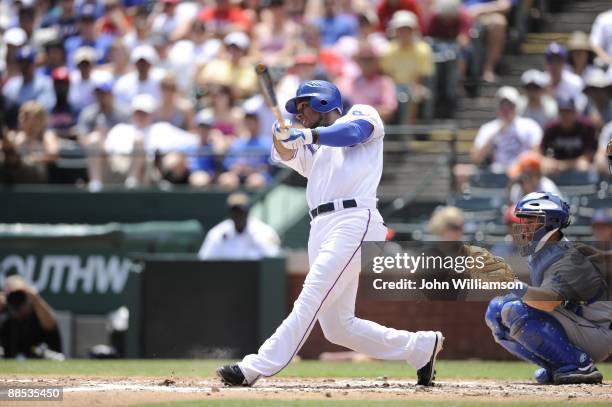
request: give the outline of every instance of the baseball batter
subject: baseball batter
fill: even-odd
[[[529,256],[529,269],[532,285],[523,287],[510,295],[493,299],[489,304],[486,314],[486,323],[491,328],[496,342],[517,357],[541,367],[535,372],[536,382],[543,384],[551,383],[558,384],[601,383],[603,377],[593,363],[605,360],[612,352],[612,304],[607,283],[610,261],[605,252],[599,252],[585,245],[573,244],[563,237],[562,229],[568,226],[570,217],[569,205],[553,193],[535,192],[523,197],[516,207],[515,214],[521,220],[521,224],[517,224],[513,233],[522,255]]]
[[[387,229],[376,207],[376,191],[382,175],[384,127],[380,117],[373,107],[365,105],[354,105],[343,117],[341,94],[334,84],[324,81],[309,81],[300,85],[295,96],[285,104],[286,111],[295,115],[304,128],[286,128],[277,122],[273,128],[273,159],[282,162],[307,178],[307,199],[310,210],[311,226],[308,247],[310,269],[300,294],[290,314],[255,354],[247,355],[239,364],[220,367],[216,373],[227,386],[252,386],[259,378],[274,376],[289,364],[306,340],[317,319],[326,338],[332,342],[378,359],[405,360],[417,370],[418,384],[431,385],[434,379],[436,358],[444,339],[441,333],[432,331],[410,332],[385,327],[373,322],[357,318],[354,312],[360,269],[360,249],[363,241],[384,241]]]

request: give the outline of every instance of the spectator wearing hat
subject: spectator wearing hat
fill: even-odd
[[[416,120],[418,105],[426,99],[428,91],[424,85],[426,78],[432,75],[434,70],[431,47],[418,37],[418,23],[416,15],[410,11],[400,10],[395,13],[389,24],[389,29],[395,37],[390,46],[389,52],[382,58],[381,65],[383,71],[390,75],[393,80],[403,93],[408,93],[410,101],[408,113],[403,115],[405,120],[412,123]]]
[[[379,56],[373,47],[366,43],[361,46],[358,52],[355,56],[355,60],[360,68],[360,75],[354,78],[341,78],[338,82],[338,86],[342,94],[348,98],[352,104],[365,104],[374,107],[378,112],[383,122],[387,122],[391,120],[396,111],[398,106],[395,85],[390,77],[381,73],[379,65]]]
[[[507,18],[511,10],[513,5],[517,3],[515,0],[464,0],[463,3],[467,9],[472,18],[477,21],[483,26],[486,33],[486,43],[485,60],[483,68],[483,80],[487,82],[496,82],[495,68],[502,54],[506,40],[506,32],[508,23]]]
[[[146,176],[146,161],[145,152],[150,140],[150,131],[153,120],[153,115],[157,107],[155,98],[147,93],[135,96],[131,104],[132,110],[132,115],[129,123],[119,123],[109,130],[104,143],[104,149],[110,157],[110,169],[113,174],[117,174],[121,178],[125,177],[125,186],[129,188],[135,187],[144,183]]]
[[[198,83],[203,86],[214,84],[226,85],[230,87],[235,97],[243,98],[252,95],[257,89],[257,80],[253,65],[247,57],[251,45],[249,37],[243,32],[237,31],[229,34],[224,38],[225,54],[213,60],[209,63],[205,65],[198,75]]]
[[[557,101],[559,112],[559,119],[547,124],[541,144],[540,149],[545,156],[542,163],[543,173],[548,174],[554,174],[571,169],[585,171],[589,169],[593,161],[594,155],[597,149],[597,143],[595,126],[587,119],[579,116],[574,98],[568,97],[559,97]]]
[[[585,81],[592,72],[599,69],[593,64],[595,55],[590,44],[588,35],[586,33],[579,31],[574,31],[568,41],[567,47],[569,52],[568,59],[568,69],[572,72],[581,77]]]
[[[252,28],[253,22],[249,14],[244,10],[237,6],[232,4],[232,0],[217,0],[212,5],[204,7],[199,13],[197,18],[208,25],[217,37],[222,37],[236,30],[250,32]]]
[[[73,55],[73,62],[77,69],[72,72],[70,76],[70,85],[71,91],[69,95],[70,104],[79,112],[84,108],[95,102],[94,93],[94,86],[92,80],[94,73],[94,69],[98,56],[96,50],[91,47],[80,47]]]
[[[383,0],[379,2],[376,10],[378,19],[378,29],[383,32],[385,32],[390,28],[389,24],[392,18],[397,11],[403,10],[412,12],[417,17],[419,32],[422,32],[425,26],[419,1],[417,0]]]
[[[270,179],[270,169],[269,160],[271,145],[270,137],[260,133],[260,128],[259,119],[256,111],[248,110],[244,116],[244,130],[245,134],[241,134],[231,145],[223,162],[223,167],[225,172],[220,175],[218,181],[220,186],[230,189],[234,189],[242,185],[249,189],[255,190],[263,188]]]
[[[77,128],[78,140],[87,152],[89,183],[88,187],[91,192],[98,192],[102,187],[104,169],[106,162],[104,155],[102,153],[104,150],[104,143],[108,130],[120,123],[128,122],[129,117],[124,110],[115,105],[112,91],[113,87],[113,79],[111,75],[107,73],[98,75],[93,79],[94,87],[95,103],[83,109],[79,115],[77,123]]]
[[[222,148],[218,146],[223,144],[223,135],[217,130],[213,128],[214,118],[211,109],[205,109],[197,113],[194,120],[195,128],[195,132],[198,137],[198,144],[183,151],[188,160],[188,166],[190,173],[189,180],[189,184],[195,187],[204,187],[210,185],[216,177],[217,167],[215,155],[222,152]]]
[[[228,196],[227,203],[229,217],[209,230],[198,253],[198,258],[204,260],[220,259],[237,260],[257,260],[278,255],[280,247],[280,239],[276,231],[266,224],[254,217],[249,215],[250,207],[250,199],[243,193],[235,193]]]
[[[612,121],[612,81],[601,69],[593,69],[586,78],[584,93],[587,97],[588,101],[583,113],[586,117],[590,118],[598,130],[602,128],[607,123]]]
[[[604,64],[612,65],[612,28],[612,9],[610,9],[598,15],[591,28],[590,39],[594,51]]]
[[[161,99],[160,105],[155,115],[155,121],[163,121],[168,122],[174,126],[185,130],[190,130],[193,120],[193,107],[191,103],[180,95],[177,90],[177,82],[176,77],[172,74],[168,73],[160,82],[160,87]]]
[[[545,75],[547,86],[547,92],[552,96],[556,98],[563,97],[572,97],[580,106],[584,106],[586,102],[585,98],[582,92],[584,85],[583,80],[577,75],[566,69],[566,65],[568,56],[568,52],[566,48],[554,42],[549,44],[546,50],[546,63],[547,69]]]
[[[265,0],[262,4],[261,21],[254,26],[253,33],[253,47],[257,57],[268,62],[271,65],[290,65],[297,50],[301,31],[300,25],[290,19],[287,14],[285,4],[285,0]]]
[[[180,152],[187,148],[197,144],[197,139],[194,135],[184,131],[166,122],[154,123],[154,114],[158,107],[158,102],[151,95],[141,94],[133,98],[132,105],[132,114],[130,123],[120,123],[109,130],[104,145],[106,151],[111,157],[110,166],[113,172],[126,176],[125,183],[128,189],[154,181],[157,177],[154,171],[153,164],[159,164],[155,161],[156,156],[163,156],[170,153]]]
[[[53,129],[60,138],[67,138],[73,136],[73,129],[77,121],[78,111],[70,104],[69,97],[70,87],[71,87],[69,70],[65,67],[58,67],[53,70],[52,77],[56,100],[56,104],[49,113],[48,124],[48,128]]]
[[[131,53],[130,59],[136,70],[127,73],[117,80],[114,87],[114,94],[118,103],[122,105],[129,106],[136,95],[146,94],[151,96],[156,100],[160,100],[160,82],[166,72],[156,67],[158,56],[154,48],[149,45],[142,45],[133,49]]]
[[[29,101],[36,101],[47,111],[52,109],[55,104],[55,97],[52,80],[48,77],[35,71],[34,64],[36,53],[30,46],[24,46],[19,49],[16,56],[19,66],[19,74],[7,80],[2,89],[4,100],[5,116],[9,128],[15,128],[17,113],[21,105]]]
[[[77,50],[83,47],[91,47],[96,51],[97,59],[95,63],[107,61],[109,49],[114,38],[106,34],[100,34],[96,32],[95,22],[97,17],[95,7],[91,4],[85,4],[81,9],[78,16],[79,22],[79,34],[66,39],[64,45],[68,56],[67,59],[71,69],[73,66],[74,56]]]
[[[20,106],[17,117],[17,129],[9,131],[2,142],[1,149],[4,153],[4,179],[10,183],[34,183],[39,184],[48,182],[50,170],[54,165],[58,157],[59,149],[59,140],[56,134],[47,128],[47,109],[37,101],[31,99]]]
[[[20,69],[17,57],[17,53],[20,47],[24,46],[27,42],[27,36],[24,30],[18,27],[13,27],[5,31],[2,36],[3,41],[0,45],[0,71],[2,74],[0,77],[4,80],[20,74]]]
[[[509,199],[512,204],[516,204],[528,193],[541,191],[553,193],[558,196],[563,197],[555,183],[550,179],[542,175],[541,161],[543,157],[537,152],[531,150],[520,155],[512,166],[508,169],[507,174],[511,181],[509,192]]]
[[[498,106],[496,119],[483,125],[479,130],[470,153],[472,161],[478,165],[483,165],[489,158],[491,163],[491,170],[495,172],[505,172],[521,153],[532,150],[536,150],[540,144],[542,137],[542,130],[538,124],[531,119],[517,116],[517,107],[520,102],[520,94],[516,88],[505,86],[498,89],[496,96]]]
[[[331,0],[323,0],[323,11],[322,15],[311,20],[311,23],[319,28],[323,47],[332,47],[341,37],[345,36],[356,37],[357,33],[357,21],[355,15],[348,10],[341,10],[337,1]]]
[[[517,110],[518,114],[522,117],[530,118],[538,123],[543,130],[545,125],[553,119],[557,118],[558,112],[555,99],[545,93],[546,79],[541,71],[531,69],[524,72],[521,76],[521,80],[524,94],[521,97]]]
[[[612,208],[598,208],[593,215],[591,223],[592,233],[595,241],[601,243],[607,243],[608,248],[609,250],[609,244],[612,243]]]
[[[74,0],[59,0],[55,7],[51,8],[43,18],[41,24],[41,28],[55,28],[57,31],[62,42],[70,37],[78,35],[79,30],[78,27],[78,19],[74,2]]]

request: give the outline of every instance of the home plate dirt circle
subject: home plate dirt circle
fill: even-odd
[[[27,376],[14,375],[0,379],[0,386],[64,386],[64,397],[62,402],[27,403],[29,405],[60,406],[105,405],[128,405],[138,403],[196,399],[328,399],[349,400],[353,399],[418,400],[535,401],[560,401],[567,400],[585,402],[612,401],[612,382],[605,382],[601,385],[544,386],[525,382],[481,380],[439,380],[434,387],[415,386],[414,381],[388,379],[384,377],[373,379],[315,379],[273,378],[260,380],[254,388],[230,388],[222,386],[217,379],[206,379],[173,377],[97,377],[75,376]],[[5,405],[23,405],[16,402]]]

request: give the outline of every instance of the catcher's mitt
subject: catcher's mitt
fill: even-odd
[[[466,256],[474,258],[474,267],[468,267],[469,273],[472,279],[479,279],[483,281],[498,282],[511,282],[516,280],[516,276],[509,265],[505,261],[502,257],[495,256],[486,249],[478,246],[469,245],[465,245],[464,248]]]

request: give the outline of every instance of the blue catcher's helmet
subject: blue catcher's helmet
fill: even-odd
[[[312,109],[320,113],[326,113],[336,109],[342,114],[342,98],[340,92],[336,86],[329,82],[321,80],[313,80],[302,83],[298,88],[296,92],[296,96],[290,99],[286,102],[285,109],[292,114],[297,114],[297,100],[303,98],[309,98],[309,104]]]
[[[513,237],[515,242],[519,247],[521,255],[526,256],[532,254],[537,251],[539,245],[544,243],[553,232],[567,227],[570,223],[570,206],[558,196],[554,194],[546,192],[534,192],[526,195],[522,198],[516,206],[514,214],[522,221],[520,223],[513,225]]]

